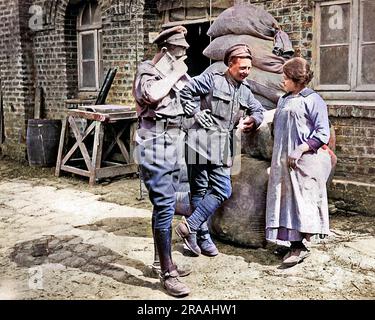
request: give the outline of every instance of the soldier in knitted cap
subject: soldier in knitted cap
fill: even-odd
[[[171,254],[172,226],[172,221],[175,210],[175,200],[181,161],[183,162],[185,133],[182,129],[184,113],[179,96],[179,87],[183,86],[188,78],[186,73],[188,69],[184,61],[186,57],[186,50],[189,46],[185,39],[187,31],[183,26],[178,26],[163,31],[155,38],[154,42],[158,47],[158,51],[151,61],[144,61],[138,67],[133,86],[133,95],[135,99],[139,121],[139,126],[136,137],[136,158],[140,166],[141,173],[153,206],[152,226],[155,248],[155,255],[154,268],[156,263],[160,263],[160,280],[162,285],[170,295],[179,297],[188,295],[190,291],[188,287],[180,281],[179,277],[189,274],[191,272],[180,269],[173,263]]]
[[[176,232],[183,240],[185,244],[195,256],[202,254],[209,256],[217,255],[218,251],[209,234],[206,221],[231,194],[230,168],[232,164],[234,129],[241,117],[242,111],[246,117],[240,121],[242,132],[248,132],[257,128],[262,123],[264,109],[259,101],[255,99],[248,84],[245,80],[250,72],[252,57],[249,47],[243,44],[238,44],[226,50],[224,62],[229,67],[225,73],[216,72],[212,73],[205,73],[193,78],[180,92],[183,108],[188,117],[193,117],[197,122],[189,129],[187,137],[188,153],[187,160],[192,204],[194,211],[187,219],[177,225]],[[200,105],[195,104],[193,99],[200,95]],[[201,229],[207,229],[202,235]]]

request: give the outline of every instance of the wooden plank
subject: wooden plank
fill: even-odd
[[[103,160],[106,160],[113,148],[116,144],[117,143],[116,136],[116,132],[114,128],[111,124],[108,124],[107,127],[110,132],[111,132],[113,139],[111,139],[111,143],[109,144],[105,150],[103,158]],[[127,126],[126,124],[123,129],[119,132],[123,133]]]
[[[132,111],[132,107],[128,106],[120,105],[83,105],[78,107],[79,110],[82,110],[91,112],[102,113],[106,114],[124,112],[128,112]]]
[[[125,145],[121,139],[121,137],[124,131],[128,129],[130,126],[129,122],[127,120],[125,127],[124,125],[123,129],[119,131],[115,137],[116,142],[119,147],[120,151],[124,158],[127,163],[130,163],[130,159],[128,151],[125,146]]]
[[[125,146],[121,139],[118,137],[116,137],[116,141],[118,145],[123,156],[127,163],[130,163],[130,157],[128,151]]]
[[[117,112],[111,113],[103,113],[86,111],[82,110],[74,109],[75,110],[70,110],[68,113],[69,115],[76,116],[90,120],[97,121],[105,122],[112,121],[129,119],[133,119],[135,120],[137,119],[137,115],[136,111]]]
[[[78,140],[72,147],[68,153],[67,153],[62,161],[63,166],[69,159],[73,154],[75,151],[79,146]],[[83,142],[86,138],[95,127],[95,122],[93,122],[86,130],[83,136],[82,135],[82,140]]]
[[[86,170],[81,169],[66,165],[62,165],[61,168],[62,171],[64,171],[72,173],[83,176],[90,177],[90,172]]]
[[[138,167],[136,164],[127,164],[125,165],[121,165],[110,167],[108,167],[97,169],[96,176],[98,179],[103,178],[111,177],[133,173],[137,173]]]
[[[129,163],[133,163],[134,161],[135,142],[135,137],[138,126],[138,122],[133,122],[130,126],[129,144],[129,154],[130,156]]]
[[[106,117],[107,115],[109,121],[120,120],[134,119],[135,122],[137,119],[137,115],[135,111],[133,112],[114,113],[106,114]]]
[[[36,91],[35,89],[35,93],[34,112],[34,119],[40,119],[42,115],[43,99],[43,89],[41,86],[37,86]]]
[[[83,142],[82,137],[76,124],[73,117],[69,117],[69,120],[70,126],[77,141],[80,149],[84,158],[86,165],[89,171],[92,172],[93,170],[90,157],[85,144]]]
[[[109,120],[109,119],[108,115],[92,112],[74,109],[69,111],[68,114],[72,116],[76,116],[90,120],[97,121],[105,122]]]
[[[60,140],[58,150],[57,160],[56,165],[55,172],[55,176],[59,177],[60,175],[60,169],[61,167],[63,150],[65,145],[66,134],[67,130],[66,131],[68,121],[67,116],[62,122],[62,127],[60,136]]]
[[[94,169],[98,168],[100,167],[102,152],[103,140],[104,132],[103,127],[101,122],[96,122],[95,125],[95,132],[93,145],[92,154],[92,165]]]

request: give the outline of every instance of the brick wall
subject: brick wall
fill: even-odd
[[[301,56],[310,61],[312,56],[312,43],[313,35],[312,31],[313,25],[313,7],[314,3],[313,0],[281,0],[277,1],[273,0],[254,0],[248,1],[244,0],[243,3],[250,3],[263,6],[270,14],[272,14],[279,23],[283,31],[285,31],[289,36],[297,55]]]
[[[367,177],[367,181],[375,184],[375,111],[374,107],[363,105],[359,106],[347,105],[329,105],[329,113],[331,122],[335,128],[336,136],[336,153],[338,157],[338,164],[336,170],[336,176],[348,176],[363,175]]]
[[[34,71],[32,65],[32,41],[24,19],[27,13],[22,6],[19,6],[18,1],[0,1],[0,76],[2,81],[5,133],[6,138],[4,143],[1,147],[2,152],[18,160],[24,160],[25,156],[25,142],[26,128],[25,124],[32,111],[32,107],[34,94],[33,85],[33,79]],[[28,5],[28,0],[24,2]]]
[[[103,26],[103,49],[104,71],[111,67],[118,67],[118,71],[110,92],[108,99],[108,103],[134,105],[131,90],[134,76],[137,64],[144,59],[149,51],[148,36],[148,32],[152,32],[159,31],[160,26],[159,19],[156,9],[156,1],[125,1],[119,6],[112,6],[109,13],[105,18]]]

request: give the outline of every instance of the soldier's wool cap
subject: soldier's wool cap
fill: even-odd
[[[189,48],[189,44],[186,41],[185,36],[187,33],[187,29],[183,26],[176,26],[171,28],[161,31],[158,36],[154,39],[153,43],[159,45],[159,46],[165,44],[170,44],[187,48]]]
[[[236,44],[227,49],[224,56],[224,62],[228,67],[228,64],[231,58],[233,57],[250,58],[252,61],[252,54],[250,48],[245,44]]]

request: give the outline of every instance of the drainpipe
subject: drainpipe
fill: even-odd
[[[211,28],[212,22],[212,0],[210,0],[209,16],[209,22]],[[210,43],[212,42],[212,38],[210,35]],[[210,65],[212,64],[212,60],[210,57]]]

